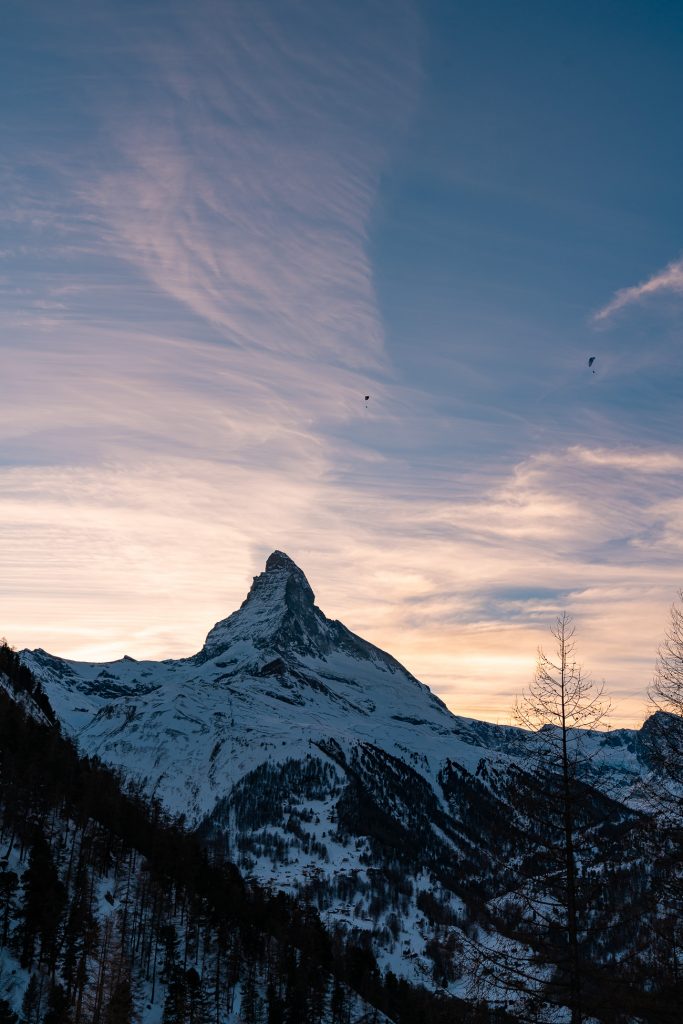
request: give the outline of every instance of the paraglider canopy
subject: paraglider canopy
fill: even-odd
[[[368,401],[370,397],[369,395],[365,395],[364,398],[366,402]]]
[[[589,368],[592,367],[593,364],[596,358],[595,356],[591,356],[588,360],[588,364]]]

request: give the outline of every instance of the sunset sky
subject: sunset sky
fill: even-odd
[[[641,722],[655,654],[683,576],[683,4],[672,2],[496,0],[5,0],[0,15],[0,631],[12,644],[76,658],[175,657],[196,652],[211,625],[237,607],[271,549],[283,549],[305,570],[323,611],[393,654],[459,713],[505,723],[558,610],[575,616],[580,660],[614,695],[614,725]]]

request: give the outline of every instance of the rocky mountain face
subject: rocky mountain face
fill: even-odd
[[[528,733],[458,717],[396,660],[324,615],[303,572],[284,552],[273,552],[240,609],[214,626],[196,656],[153,663],[129,658],[102,664],[75,662],[38,650],[21,652],[22,661],[37,676],[64,730],[77,740],[80,751],[97,756],[137,779],[172,812],[185,815],[187,822],[255,879],[315,905],[330,930],[366,939],[382,968],[413,981],[465,995],[472,976],[465,968],[468,944],[492,906],[510,892],[520,865],[536,854],[541,838],[517,798],[528,782]],[[594,756],[586,783],[595,836],[609,826],[605,858],[628,859],[626,832],[647,766],[637,731],[621,730],[587,737]]]

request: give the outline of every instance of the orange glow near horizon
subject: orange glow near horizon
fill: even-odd
[[[537,647],[549,643],[548,627],[562,607],[576,618],[579,661],[615,695],[611,726],[637,726],[647,714],[647,687],[676,586],[676,572],[667,564],[655,572],[646,566],[587,565],[579,555],[556,557],[556,547],[576,532],[570,519],[546,534],[546,505],[539,497],[540,538],[534,534],[532,505],[522,510],[526,530],[514,541],[520,498],[512,499],[517,482],[541,472],[550,487],[556,465],[566,474],[568,456],[518,469],[492,493],[490,503],[502,517],[498,537],[486,514],[486,499],[468,532],[464,524],[472,503],[430,501],[421,506],[361,493],[340,495],[336,484],[313,470],[292,486],[286,473],[237,467],[216,472],[216,464],[174,461],[83,473],[39,470],[4,474],[3,535],[14,543],[3,546],[0,630],[15,647],[41,647],[61,656],[84,660],[181,657],[195,653],[214,622],[236,610],[272,548],[286,549],[306,573],[324,612],[395,656],[458,714],[509,724],[513,700],[532,677]],[[421,535],[419,522],[442,524]],[[306,537],[305,545],[288,544],[291,537]],[[230,504],[220,500],[226,492],[236,496]],[[551,579],[561,593],[545,591]],[[322,452],[314,447],[312,459],[319,463]]]

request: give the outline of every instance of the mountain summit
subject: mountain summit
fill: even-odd
[[[264,572],[255,577],[248,595],[238,611],[217,623],[208,634],[203,648],[199,655],[200,659],[213,658],[236,643],[250,643],[258,650],[268,650],[280,654],[291,653],[324,655],[329,649],[329,639],[326,628],[327,619],[315,605],[315,596],[304,573],[288,555],[276,550],[267,559]]]
[[[266,561],[265,572],[277,572],[298,573],[305,579],[303,572],[287,554],[279,550],[275,550],[269,556]]]
[[[399,669],[413,679],[392,657],[356,635],[338,621],[328,619],[315,604],[315,595],[303,571],[285,552],[275,550],[268,558],[263,572],[254,577],[249,593],[239,609],[214,625],[196,659],[200,663],[217,657],[230,649],[235,665],[257,667],[263,664],[264,657],[272,658],[281,657],[299,664],[303,659],[325,661],[337,650],[358,660],[381,662],[392,672]]]
[[[430,690],[387,653],[353,633],[339,621],[327,618],[315,603],[315,595],[302,569],[283,551],[274,551],[268,558],[263,572],[254,577],[248,594],[239,609],[212,627],[201,650],[193,656],[159,662],[124,659],[105,663],[88,663],[59,658],[40,650],[23,652],[22,658],[41,679],[62,724],[85,749],[94,750],[118,766],[148,779],[172,806],[198,821],[224,793],[228,776],[232,782],[261,763],[265,752],[277,749],[278,759],[300,755],[302,738],[307,742],[380,742],[400,752],[424,747],[415,741],[423,729],[440,750],[434,764],[442,761],[462,724]]]

